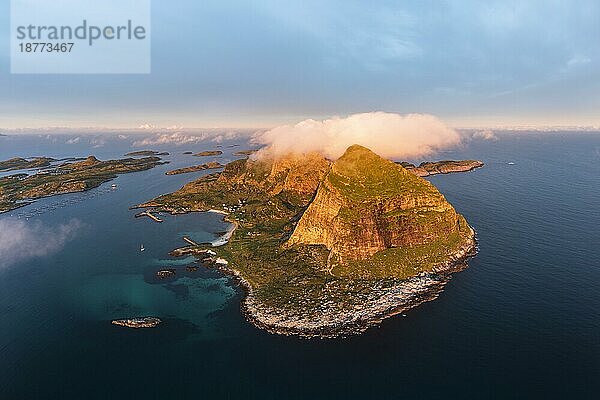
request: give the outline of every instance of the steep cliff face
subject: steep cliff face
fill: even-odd
[[[399,165],[383,159],[364,147],[356,145],[349,148],[343,156],[335,162],[319,187],[315,197],[302,216],[288,241],[287,246],[298,244],[323,244],[343,263],[350,260],[365,260],[384,250],[425,245],[434,246],[438,244],[452,250],[445,245],[449,238],[466,239],[473,234],[466,222],[445,199],[433,185],[409,172]]]
[[[314,194],[330,167],[330,162],[317,152],[303,155],[296,155],[292,154],[283,157],[254,160],[250,159],[238,160],[228,164],[218,179],[219,183],[241,186],[246,188],[251,187],[264,191],[272,196],[284,193],[292,193],[301,196],[306,203]]]

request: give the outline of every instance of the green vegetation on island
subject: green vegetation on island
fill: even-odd
[[[484,166],[483,161],[473,160],[462,160],[458,161],[452,160],[443,160],[445,161],[431,162],[422,162],[419,166],[406,162],[397,162],[406,169],[414,174],[422,177],[439,174],[444,174],[460,172],[468,172]]]
[[[165,173],[167,175],[175,175],[194,172],[211,169],[216,169],[223,168],[223,165],[216,161],[212,161],[207,163],[183,168],[172,170]]]
[[[125,156],[132,156],[137,157],[142,156],[146,157],[149,156],[165,156],[170,154],[167,152],[161,152],[149,150],[142,150],[140,151],[136,151],[125,154]]]
[[[4,177],[0,177],[0,213],[8,211],[30,203],[34,199],[60,194],[85,191],[99,186],[103,183],[112,180],[119,174],[147,170],[163,163],[159,157],[148,157],[136,159],[130,158],[117,160],[101,161],[90,155],[86,160],[74,162],[67,162],[52,168],[45,169],[33,175],[19,174]]]
[[[44,157],[34,157],[29,159],[21,158],[12,158],[8,160],[0,161],[0,171],[9,171],[25,169],[38,168],[42,168],[50,166],[52,162],[56,161],[55,159]]]
[[[203,151],[192,155],[199,157],[211,156],[215,156],[222,155],[223,153],[223,152],[219,150],[216,150],[212,151]]]
[[[208,175],[186,185],[175,193],[165,195],[140,206],[176,213],[217,210],[228,213],[228,219],[237,225],[226,245],[216,248],[215,265],[238,278],[247,290],[243,305],[247,317],[258,326],[277,333],[327,337],[361,331],[385,317],[435,297],[448,278],[450,272],[464,267],[462,261],[474,251],[474,232],[462,216],[458,214],[432,184],[360,146],[350,147],[339,160],[331,162],[317,154],[253,160],[247,159],[237,160],[227,165],[222,173]],[[206,247],[192,246],[187,250],[198,252],[200,258],[206,258]]]
[[[239,156],[248,156],[253,154],[257,152],[259,150],[242,150],[235,152],[232,154]]]

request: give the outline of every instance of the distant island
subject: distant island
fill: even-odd
[[[460,161],[448,160],[433,162],[423,162],[418,167],[413,164],[406,162],[397,162],[406,169],[414,174],[422,177],[439,174],[444,174],[460,172],[467,172],[484,166],[483,161],[473,160],[462,160]]]
[[[8,171],[24,169],[41,168],[50,166],[52,162],[56,161],[55,159],[46,157],[34,157],[29,159],[19,158],[13,158],[4,161],[0,161],[0,171]]]
[[[271,332],[309,337],[332,337],[360,332],[388,317],[436,297],[453,272],[466,268],[465,260],[475,252],[475,233],[464,218],[452,207],[433,185],[397,164],[382,158],[362,146],[353,145],[335,163],[316,153],[273,158],[241,159],[227,164],[223,172],[199,178],[179,190],[138,206],[173,213],[214,210],[228,214],[226,218],[236,227],[226,245],[212,249],[218,253],[213,256],[205,246],[191,246],[173,251],[174,255],[192,254],[238,279],[247,292],[242,304],[246,317],[257,326]]]
[[[0,177],[0,213],[5,212],[29,204],[35,199],[60,194],[85,191],[99,186],[103,183],[112,180],[119,174],[134,172],[150,169],[158,165],[164,164],[159,157],[129,158],[117,160],[101,161],[93,156],[90,156],[83,161],[65,162],[55,167],[49,167],[42,170],[33,175],[21,174]],[[37,160],[52,160],[48,158],[40,158]],[[9,159],[1,163],[8,163]],[[26,165],[21,162],[21,166]]]
[[[257,152],[259,150],[242,150],[232,153],[235,155],[239,155],[237,156],[243,155],[248,156],[253,154]]]
[[[161,152],[149,150],[144,150],[140,151],[136,151],[124,154],[127,156],[165,156],[170,154],[167,152]]]
[[[198,157],[211,156],[215,156],[222,155],[223,153],[222,151],[218,150],[215,150],[211,151],[204,151],[197,153],[193,154],[193,155]]]
[[[211,169],[218,169],[223,167],[223,165],[216,161],[212,161],[207,163],[199,165],[182,168],[168,171],[164,174],[169,175],[175,175],[194,172]]]

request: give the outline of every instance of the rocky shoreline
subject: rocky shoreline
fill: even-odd
[[[462,160],[458,161],[452,160],[444,160],[446,161],[430,162],[422,162],[419,166],[406,162],[398,162],[396,163],[402,165],[405,169],[414,174],[421,177],[425,177],[440,174],[444,174],[465,172],[469,172],[475,169],[483,167],[484,163],[478,160]]]
[[[286,315],[285,311],[278,311],[262,305],[256,299],[253,293],[251,285],[242,277],[238,271],[226,265],[219,266],[220,270],[234,277],[244,289],[245,293],[241,305],[242,311],[247,320],[259,328],[274,334],[307,338],[338,338],[360,334],[372,327],[378,326],[384,320],[416,307],[425,302],[435,300],[442,292],[445,286],[451,278],[452,273],[458,272],[467,268],[467,259],[476,255],[475,243],[470,249],[465,249],[464,254],[457,256],[456,260],[438,268],[438,272],[432,273],[423,273],[407,280],[394,282],[378,281],[373,281],[373,289],[370,293],[365,304],[352,310],[322,309],[320,313],[309,316],[303,315]]]
[[[459,272],[467,268],[467,261],[477,254],[476,234],[472,229],[472,241],[462,248],[447,262],[434,268],[434,272],[425,272],[405,280],[373,280],[371,289],[360,305],[350,310],[338,310],[333,303],[329,308],[325,307],[310,315],[295,313],[289,313],[285,310],[272,308],[264,305],[255,297],[252,285],[244,278],[242,274],[225,260],[209,253],[210,250],[189,249],[184,254],[196,256],[201,263],[217,270],[230,277],[243,291],[243,298],[240,305],[242,313],[247,320],[258,328],[276,334],[306,338],[320,338],[324,339],[346,337],[359,334],[378,325],[384,320],[416,307],[423,303],[434,300],[441,294],[445,286],[450,280],[453,273]],[[226,212],[219,212],[224,214],[224,220],[233,223]],[[182,214],[180,210],[171,213]],[[173,251],[171,255],[179,254]]]

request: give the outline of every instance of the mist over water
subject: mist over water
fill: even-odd
[[[166,177],[165,171],[201,163],[183,151],[217,150],[215,142],[156,143],[151,149],[170,152],[170,164],[115,179],[117,190],[106,190],[107,184],[86,193],[48,198],[0,217],[0,227],[29,232],[27,238],[35,238],[76,222],[76,228],[48,252],[16,260],[0,270],[0,399],[244,398],[248,399],[417,398],[427,399],[450,398],[472,399],[493,398],[594,398],[600,388],[600,290],[600,260],[597,255],[600,220],[600,134],[502,135],[495,132],[493,141],[483,136],[429,156],[417,156],[406,161],[471,158],[484,160],[486,166],[473,172],[430,177],[432,181],[477,231],[480,250],[467,269],[455,275],[440,297],[359,336],[340,340],[306,340],[271,335],[248,324],[239,311],[241,292],[224,275],[201,268],[195,273],[184,272],[194,259],[172,259],[167,252],[184,244],[183,235],[201,242],[214,242],[231,227],[216,213],[165,216],[162,225],[145,218],[135,219],[130,206],[176,189],[205,172]],[[137,138],[114,137],[97,137],[94,146],[86,136],[68,147],[64,142],[74,137],[43,140],[30,137],[0,137],[0,160],[16,156],[47,155],[57,157],[96,155],[103,160],[142,148],[132,145]],[[110,318],[155,314],[165,321],[158,329],[137,331],[111,326]],[[216,160],[225,163],[235,158],[232,153],[248,146],[237,138],[218,144],[225,154]],[[155,270],[167,267],[178,268],[178,279],[164,282],[152,279]],[[6,229],[1,230],[0,239],[6,244]]]

